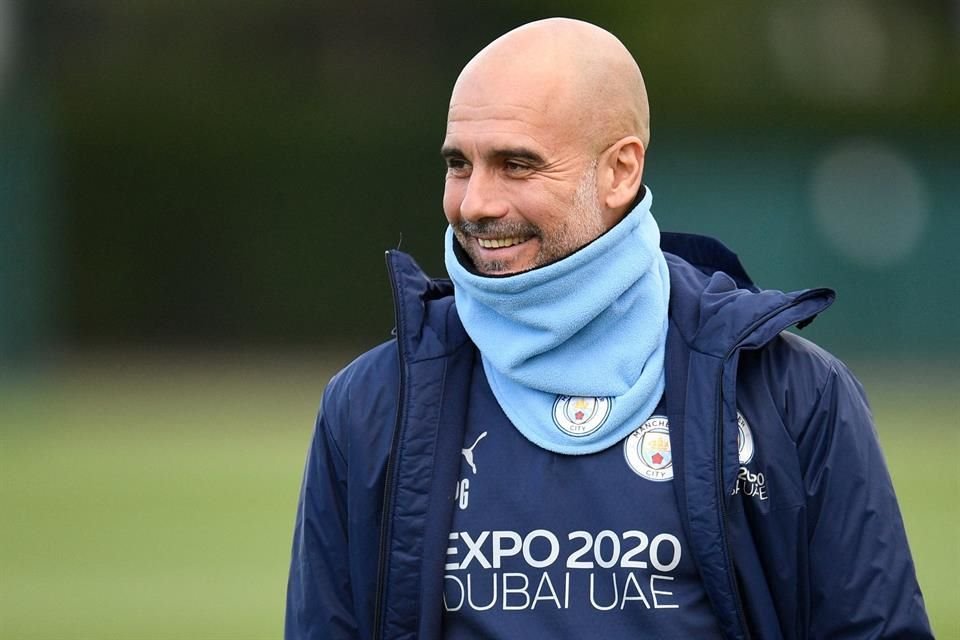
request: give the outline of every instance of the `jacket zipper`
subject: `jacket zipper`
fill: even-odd
[[[374,639],[383,638],[383,616],[387,561],[389,541],[391,532],[389,511],[392,501],[395,459],[399,443],[405,393],[406,374],[401,353],[401,331],[400,294],[398,282],[389,252],[386,252],[386,261],[397,313],[397,323],[396,332],[399,374],[397,414],[392,442],[386,465],[380,529],[378,564],[374,614],[372,630]]]
[[[751,638],[739,590],[738,582],[732,560],[732,556],[726,531],[727,523],[726,495],[723,480],[723,431],[724,431],[722,386],[723,382],[723,364],[718,387],[716,446],[715,466],[721,521],[721,528],[720,532],[727,561],[727,571],[736,607],[736,612],[743,631],[744,636],[747,640]],[[724,357],[724,364],[737,347],[736,346]]]
[[[741,598],[726,531],[727,521],[726,497],[723,481],[723,394],[722,390],[723,374],[727,362],[733,354],[756,329],[771,318],[788,309],[806,300],[809,296],[801,296],[788,304],[780,307],[766,314],[751,325],[725,355],[722,362],[720,379],[717,384],[717,416],[715,468],[722,525],[720,532],[727,561],[727,570],[739,620],[746,640],[750,640],[751,636]],[[788,324],[777,332],[778,333],[792,325]]]

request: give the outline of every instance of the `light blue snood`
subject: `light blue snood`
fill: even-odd
[[[533,270],[504,277],[479,276],[463,266],[454,252],[455,236],[448,226],[445,239],[445,264],[455,288],[456,309],[467,332],[479,350],[491,390],[506,415],[525,437],[544,449],[563,454],[585,454],[600,451],[621,441],[651,416],[664,391],[664,361],[669,293],[669,272],[659,245],[659,229],[650,212],[652,196],[648,189],[642,199],[624,219],[596,240],[561,260]]]

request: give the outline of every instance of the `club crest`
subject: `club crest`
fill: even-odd
[[[738,411],[737,415],[738,431],[738,454],[740,465],[748,464],[753,458],[754,454],[754,440],[749,425],[742,414]]]
[[[613,399],[606,397],[557,396],[553,409],[553,420],[557,427],[566,434],[577,437],[586,436],[600,428],[609,416]]]
[[[668,419],[664,416],[653,416],[631,434],[624,442],[624,453],[627,463],[634,472],[646,479],[659,482],[669,481],[673,478],[672,455],[669,434],[669,426]]]

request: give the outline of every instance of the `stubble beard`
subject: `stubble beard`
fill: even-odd
[[[454,227],[456,237],[472,261],[476,270],[483,274],[509,275],[534,269],[563,259],[591,242],[605,232],[597,185],[597,162],[595,158],[581,176],[574,194],[570,214],[564,223],[548,235],[539,227],[529,223],[501,222],[480,223],[461,222]],[[511,272],[509,263],[499,260],[483,260],[476,254],[473,243],[468,242],[469,236],[492,234],[504,236],[534,236],[540,240],[540,247],[531,265]]]
[[[595,158],[584,172],[579,181],[573,197],[572,212],[565,224],[548,239],[541,237],[541,246],[536,259],[536,266],[542,266],[565,258],[591,242],[604,233],[603,213],[600,206],[597,184],[597,169],[598,163]]]

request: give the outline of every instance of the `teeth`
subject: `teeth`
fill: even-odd
[[[478,238],[478,243],[481,247],[489,249],[509,247],[523,242],[524,238],[512,237],[507,238],[491,239]]]

